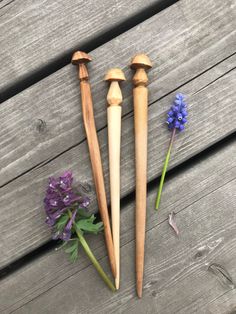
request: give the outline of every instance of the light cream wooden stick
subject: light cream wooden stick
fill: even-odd
[[[138,297],[141,299],[142,295],[144,265],[145,230],[146,222],[146,205],[147,183],[147,149],[148,127],[148,90],[146,86],[148,81],[146,70],[152,67],[152,65],[148,57],[142,53],[134,57],[131,62],[131,68],[136,71],[133,78],[134,90],[133,88],[134,108],[134,117],[135,139],[135,150],[136,172],[136,286]]]
[[[93,109],[93,105],[88,73],[86,63],[90,62],[91,60],[90,56],[83,52],[78,51],[73,54],[72,63],[78,67],[78,79],[80,80],[81,96],[82,109],[84,125],[87,137],[87,139],[90,155],[92,169],[97,197],[98,205],[104,226],[104,231],[107,248],[112,272],[114,277],[116,277],[116,265],[114,249],[108,211],[106,196],[103,173],[100,150],[98,140],[95,123]]]
[[[122,95],[120,87],[118,82],[124,81],[125,77],[123,73],[120,69],[115,68],[108,71],[105,77],[106,81],[110,82],[109,90],[107,95],[108,109],[107,107],[108,129],[109,159],[110,181],[111,208],[112,218],[112,231],[116,262],[116,274],[115,283],[116,289],[119,289],[120,281],[120,150],[121,128],[121,116],[122,110],[121,106],[122,100]]]

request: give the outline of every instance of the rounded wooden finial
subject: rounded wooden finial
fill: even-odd
[[[86,53],[81,51],[77,51],[73,54],[71,62],[74,65],[78,65],[82,63],[87,63],[91,61],[93,59]]]
[[[105,76],[104,80],[107,81],[125,81],[126,79],[122,70],[118,68],[114,68],[109,70],[108,71]]]
[[[152,64],[148,56],[144,54],[139,54],[135,56],[134,56],[131,61],[131,67],[132,69],[136,69],[142,67],[140,68],[150,69],[152,66]]]

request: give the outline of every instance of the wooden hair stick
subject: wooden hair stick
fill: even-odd
[[[116,262],[116,276],[115,281],[116,289],[119,289],[120,279],[120,150],[121,128],[121,116],[122,110],[121,106],[122,100],[122,94],[118,82],[126,80],[123,72],[119,69],[112,69],[107,72],[105,79],[106,81],[110,82],[110,87],[107,95],[108,109],[107,107],[108,127],[109,158],[110,182],[111,205],[112,219],[112,230],[115,254]]]
[[[78,51],[73,54],[72,63],[78,67],[78,78],[80,81],[81,94],[82,110],[85,130],[86,132],[88,145],[89,149],[92,168],[95,186],[100,214],[104,225],[104,229],[106,244],[112,272],[114,277],[116,277],[116,266],[114,250],[109,218],[107,204],[106,196],[103,173],[101,158],[95,123],[93,109],[93,105],[91,92],[88,73],[86,63],[91,61],[90,55],[80,51]]]
[[[146,71],[153,66],[148,58],[145,54],[141,54],[134,57],[131,62],[131,68],[136,71],[133,80],[134,87],[133,91],[134,103],[134,117],[135,139],[135,149],[136,171],[136,286],[138,297],[142,297],[143,276],[144,270],[144,257],[145,237],[146,215],[147,173],[147,151],[148,125],[148,90],[146,86],[148,81]]]

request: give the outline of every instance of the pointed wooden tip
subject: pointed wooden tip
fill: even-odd
[[[115,280],[115,284],[116,290],[119,290],[120,285],[120,281],[118,277],[116,277]]]
[[[131,61],[131,68],[134,69],[141,68],[150,69],[152,66],[152,64],[148,56],[144,54],[139,54],[135,56],[134,56]]]
[[[93,59],[86,53],[81,51],[77,51],[73,54],[71,62],[74,65],[79,65],[81,63],[87,63],[91,61]]]
[[[140,298],[141,300],[142,296],[142,286],[137,288],[137,292],[138,298]]]
[[[104,80],[107,81],[111,82],[112,81],[125,81],[126,79],[122,70],[118,68],[113,68],[109,70],[108,71],[105,76]]]
[[[139,298],[142,298],[143,288],[143,271],[141,272],[137,272],[136,277],[137,275],[136,280],[136,291]]]

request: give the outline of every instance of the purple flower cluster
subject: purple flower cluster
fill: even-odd
[[[52,238],[55,240],[60,239],[64,241],[68,241],[71,237],[72,233],[71,229],[76,216],[77,211],[75,209],[74,211],[71,218],[68,221],[63,231],[61,232],[57,230],[55,233],[54,232]]]
[[[71,171],[66,171],[63,175],[58,178],[53,177],[49,178],[49,183],[46,191],[46,195],[44,201],[44,205],[45,211],[47,215],[46,222],[50,227],[54,226],[59,218],[69,209],[72,213],[72,217],[68,221],[63,231],[61,232],[56,232],[53,237],[55,239],[61,239],[66,241],[70,239],[72,226],[76,216],[78,208],[87,208],[90,202],[89,198],[81,195],[73,189],[72,185],[73,181],[73,177]]]
[[[171,128],[171,130],[175,128],[179,130],[179,131],[183,131],[185,127],[185,123],[187,123],[187,105],[184,101],[185,97],[183,94],[179,93],[177,94],[176,94],[174,102],[170,110],[167,115],[167,123],[170,130]]]

